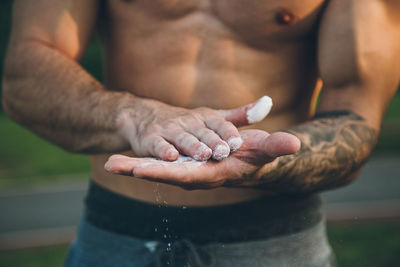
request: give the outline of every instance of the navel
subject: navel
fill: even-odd
[[[285,9],[283,9],[276,13],[276,14],[275,18],[278,24],[285,25],[289,25],[293,23],[295,18],[294,14],[289,11]]]

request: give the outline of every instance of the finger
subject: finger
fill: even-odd
[[[152,135],[146,138],[145,138],[142,145],[147,148],[149,153],[153,156],[168,161],[172,161],[177,159],[179,155],[179,153],[174,146],[167,142],[165,139],[158,135]]]
[[[203,126],[203,127],[190,128],[186,129],[190,133],[195,136],[202,142],[212,149],[212,157],[216,160],[222,160],[229,156],[230,152],[230,148],[226,142],[222,140],[220,136],[218,135],[213,131]]]
[[[196,137],[189,133],[184,131],[184,129],[177,129],[175,130],[169,130],[163,133],[163,137],[170,142],[182,153],[191,157],[196,160],[200,161],[204,161],[208,159],[212,156],[212,150],[208,146],[201,142]]]
[[[134,158],[129,157],[122,155],[112,155],[107,161],[104,166],[104,169],[109,172],[116,174],[127,175],[132,176],[133,174],[133,170],[136,165],[140,163],[140,161]]]
[[[134,168],[133,173],[135,177],[150,179],[156,179],[160,181],[176,184],[181,184],[189,181],[191,175],[190,170],[196,167],[196,164],[182,163],[179,164],[171,162],[154,162],[148,161],[150,162],[144,162],[141,164],[139,164]]]
[[[219,110],[218,113],[228,121],[232,122],[236,127],[244,126],[258,122],[262,120],[267,116],[271,109],[272,105],[272,99],[267,96],[263,96],[255,102],[239,108],[227,110]]]
[[[283,132],[277,132],[272,134],[267,137],[264,143],[264,151],[268,156],[273,157],[278,157],[280,156],[293,154],[299,151],[301,146],[301,143],[299,139],[295,136],[291,134]]]
[[[109,158],[105,165],[105,169],[116,174],[128,175],[152,181],[162,182],[169,184],[178,185],[186,189],[201,189],[212,188],[223,185],[226,181],[223,173],[227,172],[225,167],[221,173],[221,164],[225,163],[212,161],[202,162],[196,161],[189,157],[179,156],[178,160],[172,162],[164,161],[153,158],[134,158],[121,155],[114,155]]]
[[[222,183],[222,179],[214,179],[215,172],[211,162],[198,162],[194,161],[182,162],[178,161],[172,162],[153,161],[145,162],[136,166],[133,171],[135,177],[137,177],[160,182],[177,185],[187,188],[205,188],[218,186]],[[203,178],[207,176],[207,179]]]
[[[242,144],[243,142],[238,130],[231,122],[225,120],[218,117],[206,117],[205,122],[206,126],[215,132],[227,143],[229,147],[232,152],[238,150]]]

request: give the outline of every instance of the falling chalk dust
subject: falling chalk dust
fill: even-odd
[[[270,111],[272,107],[272,100],[269,96],[264,96],[259,99],[255,105],[246,112],[247,120],[250,123],[254,123],[258,122],[262,120],[267,116]],[[187,156],[179,155],[178,159],[171,162],[159,160],[155,160],[155,162],[141,164],[141,168],[147,166],[154,164],[162,164],[166,166],[170,166],[170,164],[191,164],[196,163],[196,166],[200,166],[207,161],[199,161]],[[215,149],[214,156],[217,160],[221,160],[225,158],[229,155],[229,149],[223,149],[226,147],[220,145]],[[232,152],[238,150],[244,141],[240,138],[236,137],[232,137],[227,142],[232,151]],[[156,183],[154,189],[155,199],[157,204],[159,208],[168,204],[164,199],[163,201],[161,194],[159,190],[159,183]],[[167,218],[163,218],[162,221],[164,225],[164,236],[163,234],[164,240],[171,239],[172,235],[168,232],[169,230],[169,221]],[[146,245],[150,251],[154,251],[159,242],[153,241],[155,242],[150,241]],[[167,242],[167,252],[171,251],[172,242]],[[153,231],[157,232],[160,230],[156,227]],[[185,205],[181,209],[186,209]],[[166,263],[169,265],[169,262]]]
[[[170,219],[166,218],[162,218],[162,229],[154,228],[154,231],[157,232],[162,231],[163,235],[162,236],[166,243],[166,252],[171,254],[172,246],[171,239],[173,237],[169,230]],[[147,164],[147,166],[151,164],[163,164],[167,165],[172,164],[186,164],[190,163],[191,164],[196,163],[195,166],[199,166],[205,163],[205,161],[198,161],[192,158],[187,156],[179,155],[178,159],[172,162],[170,162],[159,160],[155,160],[156,162]],[[162,197],[160,190],[160,184],[156,183],[153,190],[156,202],[159,208],[166,207],[168,203]],[[159,245],[159,241],[148,241],[145,245],[149,251],[154,253]],[[187,209],[186,205],[181,207],[183,210]],[[170,262],[166,262],[167,265],[170,265]]]

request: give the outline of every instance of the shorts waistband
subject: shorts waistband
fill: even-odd
[[[321,221],[322,217],[320,208],[321,202],[319,195],[313,195],[298,197],[267,197],[235,204],[207,207],[180,207],[152,204],[136,200],[119,195],[91,182],[85,202],[85,218],[92,224],[104,230],[148,240],[155,240],[168,242],[180,239],[187,239],[200,244],[215,242],[222,242],[226,243],[258,240],[298,232],[311,227]]]

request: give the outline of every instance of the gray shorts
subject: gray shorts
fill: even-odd
[[[204,245],[197,245],[186,239],[173,241],[168,243],[159,241],[140,239],[102,230],[86,221],[84,216],[80,224],[77,238],[73,243],[68,254],[65,267],[103,267],[127,267],[162,266],[189,266],[248,267],[268,266],[279,267],[288,266],[299,267],[306,266],[323,267],[334,266],[334,258],[326,237],[324,222],[320,221],[317,225],[303,231],[285,236],[276,237],[263,240],[233,243],[212,243]]]
[[[72,245],[66,261],[66,267],[90,266],[102,267],[148,266],[243,266],[247,267],[266,266],[332,266],[332,254],[326,236],[319,195],[267,197],[235,204],[209,207],[179,207],[156,205],[126,198],[91,182],[85,204],[85,211],[80,224],[77,237]]]

